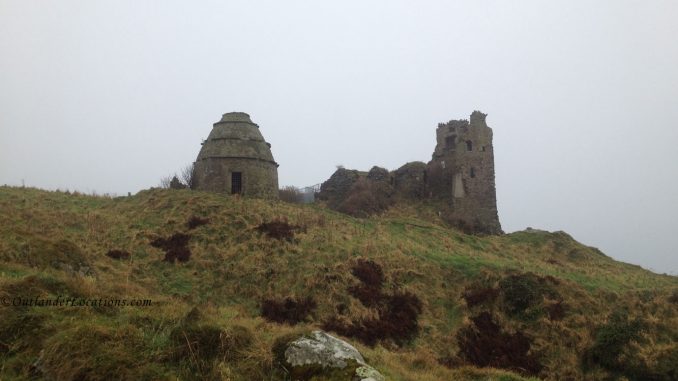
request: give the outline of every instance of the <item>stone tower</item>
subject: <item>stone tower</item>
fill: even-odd
[[[497,211],[496,200],[494,158],[492,140],[492,130],[486,125],[486,114],[474,110],[469,120],[455,120],[439,124],[436,132],[437,142],[432,159],[427,165],[426,180],[431,197],[445,201],[447,208],[441,212],[444,219],[467,230],[489,234],[502,234]]]
[[[202,143],[202,147],[194,164],[193,180],[192,189],[238,194],[269,199],[278,197],[278,182],[277,165],[270,150],[270,144],[265,141],[260,131],[258,125],[252,122],[248,114],[241,112],[233,112],[224,114],[219,122],[215,123],[207,139]]]

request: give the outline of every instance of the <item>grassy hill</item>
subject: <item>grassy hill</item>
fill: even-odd
[[[449,229],[423,206],[399,206],[376,218],[357,219],[328,210],[321,205],[296,205],[190,191],[148,190],[131,197],[110,198],[0,186],[0,296],[5,306],[0,306],[0,379],[82,380],[147,379],[284,380],[285,374],[276,361],[275,348],[286,338],[320,328],[349,341],[359,349],[369,363],[391,380],[519,380],[535,378],[558,380],[600,380],[623,376],[630,380],[675,380],[678,375],[678,278],[651,273],[639,267],[615,261],[594,248],[584,246],[565,233],[531,230],[499,236],[477,237]],[[12,306],[16,301],[54,299],[58,297],[105,301],[95,306]],[[151,306],[109,306],[105,300],[152,300]],[[164,257],[189,260],[164,261]]]

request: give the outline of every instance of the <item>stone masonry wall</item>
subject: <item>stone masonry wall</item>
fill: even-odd
[[[449,223],[467,232],[486,234],[502,234],[496,204],[493,139],[492,130],[486,125],[486,114],[474,110],[469,120],[455,120],[439,124],[436,133],[437,142],[431,161],[427,164],[420,162],[409,163],[394,171],[389,173],[390,183],[394,191],[392,196],[396,199],[429,200],[438,207],[441,217]],[[334,173],[331,178],[322,184],[319,199],[327,200],[330,207],[335,207],[350,195],[351,188],[361,176],[373,181],[365,173],[341,168]],[[380,170],[379,181],[384,181],[384,174]]]

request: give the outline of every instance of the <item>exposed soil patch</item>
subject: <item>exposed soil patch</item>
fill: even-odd
[[[188,243],[191,237],[190,235],[180,233],[176,233],[168,238],[158,238],[151,242],[151,246],[165,250],[165,256],[163,260],[172,263],[176,261],[182,262],[186,262],[190,259],[191,253],[190,249],[188,247]]]
[[[209,223],[209,219],[207,218],[202,218],[197,216],[193,216],[187,221],[186,225],[189,230],[191,230],[197,228],[197,227],[205,225]]]
[[[115,249],[113,250],[109,250],[105,255],[113,259],[120,260],[128,260],[130,257],[130,253],[125,251]]]
[[[285,324],[293,325],[305,321],[317,306],[317,304],[310,296],[302,299],[298,299],[287,297],[281,300],[277,299],[267,299],[262,302],[261,311],[261,315],[268,320],[281,324],[287,323]]]
[[[293,241],[294,237],[296,231],[302,230],[302,226],[294,225],[289,224],[286,220],[274,220],[269,222],[265,222],[259,225],[256,229],[258,231],[265,234],[270,238],[281,240]]]
[[[472,364],[481,367],[492,367],[508,369],[528,375],[537,375],[542,368],[537,355],[528,353],[533,342],[521,332],[510,334],[503,331],[489,312],[483,312],[472,318],[472,324],[460,330],[457,335],[457,341],[460,349],[459,356]]]

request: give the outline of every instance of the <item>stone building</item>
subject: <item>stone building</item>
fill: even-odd
[[[446,123],[440,123],[436,131],[437,142],[431,161],[427,163],[419,162],[408,163],[388,174],[391,189],[390,196],[394,201],[403,200],[423,200],[437,208],[442,218],[449,223],[467,232],[487,234],[502,234],[497,212],[492,131],[486,124],[486,114],[474,110],[469,120],[453,120]],[[322,185],[318,198],[328,202],[328,206],[341,210],[344,202],[353,192],[352,186],[361,178],[373,181],[367,173],[340,168]],[[382,179],[386,170],[382,169],[378,173]],[[375,167],[369,173],[376,172]]]
[[[253,123],[248,114],[241,112],[233,112],[224,114],[219,122],[215,123],[207,139],[202,143],[202,147],[194,164],[192,184],[193,189],[244,195],[255,197],[272,199],[278,197],[278,183],[277,164],[274,159],[269,144],[264,139],[257,124]]]
[[[430,196],[446,201],[448,207],[443,211],[445,219],[470,230],[493,234],[501,233],[496,203],[495,174],[494,166],[493,133],[486,123],[486,114],[474,110],[469,120],[455,120],[439,124],[436,131],[437,143],[431,160],[426,166],[427,186]]]

